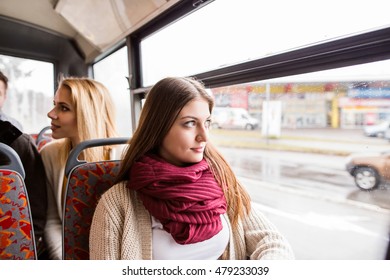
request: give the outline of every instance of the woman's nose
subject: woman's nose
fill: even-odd
[[[196,141],[201,142],[207,142],[208,138],[208,128],[204,127],[200,129],[196,138]]]
[[[57,119],[57,114],[56,116],[55,111],[53,108],[52,110],[48,112],[47,116],[51,119]]]

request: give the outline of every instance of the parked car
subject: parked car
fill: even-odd
[[[384,138],[384,139],[388,139],[386,140],[390,141],[390,127],[385,131]]]
[[[346,167],[347,171],[354,177],[355,183],[357,187],[363,190],[371,190],[377,188],[381,183],[386,181],[390,179],[390,151],[386,151],[386,152],[370,154],[358,154],[349,156],[347,160]]]
[[[213,127],[218,128],[244,129],[249,130],[253,130],[259,126],[259,120],[251,116],[246,109],[242,108],[218,107],[214,107],[212,114],[212,123]]]
[[[390,127],[390,121],[384,121],[380,123],[373,125],[367,125],[363,127],[364,133],[367,136],[374,137],[378,137],[382,138],[385,137],[386,132]]]

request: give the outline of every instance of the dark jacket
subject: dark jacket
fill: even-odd
[[[3,137],[0,136],[0,141],[10,146],[16,151],[20,158],[25,171],[25,183],[32,213],[35,239],[39,250],[41,241],[39,241],[43,236],[43,231],[45,226],[46,220],[47,198],[45,182],[46,177],[44,168],[41,157],[37,149],[33,139],[29,134],[19,133],[13,133],[13,137],[18,136],[14,139],[5,136],[5,122],[9,127],[9,123],[0,120],[0,127]],[[0,162],[5,160],[0,158]],[[1,154],[0,157],[4,157]]]

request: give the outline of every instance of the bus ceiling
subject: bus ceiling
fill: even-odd
[[[73,0],[0,0],[0,19],[3,23],[8,22],[22,24],[44,32],[50,33],[64,38],[76,45],[81,58],[86,63],[92,63],[100,56],[124,41],[126,36],[133,32],[182,0],[129,0],[99,1],[87,0],[83,1]],[[0,46],[0,51],[17,49],[12,46]],[[0,35],[3,39],[2,32],[7,29],[0,28]],[[18,30],[12,30],[17,34]]]

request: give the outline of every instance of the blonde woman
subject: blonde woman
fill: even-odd
[[[201,83],[193,79],[173,77],[163,79],[153,86],[147,95],[138,126],[131,140],[115,185],[104,194],[98,204],[94,215],[90,235],[90,259],[141,259],[146,260],[181,259],[293,259],[293,254],[289,244],[273,225],[261,214],[251,207],[250,197],[238,180],[227,162],[210,142],[208,136],[214,102]]]
[[[44,146],[41,153],[46,172],[46,180],[48,199],[47,221],[44,232],[44,237],[47,248],[49,259],[62,259],[62,223],[63,199],[66,183],[64,175],[64,171],[67,158],[72,148],[81,142],[90,139],[116,137],[117,135],[115,124],[115,112],[113,103],[110,94],[105,86],[98,82],[88,78],[81,78],[72,77],[63,79],[60,82],[53,101],[54,107],[47,115],[51,120],[52,136],[55,140]],[[84,160],[91,161],[111,159],[119,156],[114,155],[114,151],[109,147],[99,147],[89,149],[83,152],[82,156]]]

